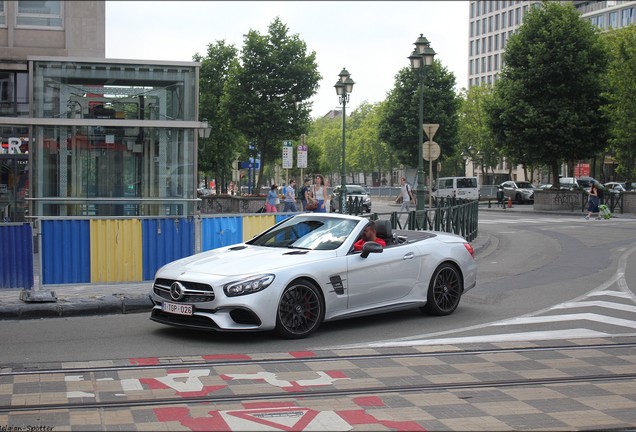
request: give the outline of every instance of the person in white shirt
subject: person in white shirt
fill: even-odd
[[[413,200],[414,202],[412,190],[411,186],[407,183],[405,178],[401,176],[401,189],[396,198],[396,202],[399,202],[400,196],[402,199],[402,204],[400,210],[401,212],[405,211],[406,212],[410,212],[410,205]]]

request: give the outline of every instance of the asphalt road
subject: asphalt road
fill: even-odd
[[[323,324],[317,333],[308,339],[291,341],[278,339],[273,333],[229,334],[191,331],[171,328],[151,322],[146,314],[48,319],[3,322],[0,343],[3,347],[3,363],[94,360],[231,353],[284,352],[311,349],[400,344],[405,342],[426,344],[446,339],[490,337],[500,341],[508,338],[565,337],[585,331],[609,334],[633,334],[635,329],[621,324],[636,321],[636,302],[633,292],[636,286],[635,220],[589,221],[576,217],[484,212],[480,216],[480,232],[491,237],[490,245],[480,253],[478,285],[464,296],[457,311],[448,317],[429,317],[415,310]],[[607,289],[617,292],[601,300],[606,303],[619,302],[617,307],[596,306],[591,314],[584,302],[598,301]],[[596,319],[567,318],[573,312],[601,317]],[[515,323],[520,317],[528,317],[524,322]],[[580,308],[575,310],[576,305],[564,306],[576,301]]]

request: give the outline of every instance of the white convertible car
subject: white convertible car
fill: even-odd
[[[303,338],[313,333],[322,322],[417,307],[431,315],[448,315],[456,309],[464,292],[475,286],[477,267],[471,245],[460,236],[439,232],[413,231],[392,231],[389,221],[376,221],[377,236],[386,240],[386,248],[375,242],[366,242],[361,252],[354,251],[353,245],[359,238],[369,219],[361,217],[337,214],[303,213],[282,221],[249,241],[201,253],[169,263],[157,271],[150,296],[154,305],[150,319],[163,324],[189,328],[223,331],[255,331],[274,330],[283,338]]]

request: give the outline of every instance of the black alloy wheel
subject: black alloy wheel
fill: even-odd
[[[312,283],[306,280],[298,280],[286,287],[281,297],[278,308],[276,323],[276,332],[282,337],[288,339],[300,339],[308,336],[316,330],[324,319],[325,312],[323,299],[317,287]]]
[[[449,315],[458,307],[463,289],[463,281],[460,273],[456,266],[450,263],[443,263],[435,270],[429,286],[426,305],[422,309],[427,313],[437,316]]]

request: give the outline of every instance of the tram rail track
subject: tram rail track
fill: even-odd
[[[596,382],[632,381],[636,384],[636,361],[622,372],[556,374],[553,370],[545,375],[519,379],[506,378],[475,381],[466,380],[438,379],[434,383],[423,376],[411,377],[413,382],[406,384],[396,379],[395,384],[378,384],[367,380],[349,381],[346,386],[328,385],[308,386],[291,390],[278,389],[272,391],[273,387],[264,385],[253,387],[239,386],[204,395],[175,394],[160,397],[144,395],[142,391],[125,400],[101,400],[98,394],[94,400],[76,400],[72,398],[58,401],[0,405],[0,413],[14,413],[30,411],[45,411],[125,408],[208,403],[223,403],[318,398],[331,398],[398,393],[423,392],[441,392],[487,388],[542,386]],[[475,362],[483,360],[484,355],[495,365],[507,362],[506,358],[513,354],[522,354],[542,358],[541,351],[601,351],[621,356],[630,357],[636,343],[603,344],[463,350],[450,350],[431,352],[394,353],[294,358],[273,358],[269,359],[196,361],[147,365],[123,365],[87,367],[53,368],[37,370],[1,370],[0,375],[0,385],[16,379],[38,382],[63,381],[68,377],[88,375],[91,382],[95,383],[99,377],[117,376],[121,371],[127,376],[134,374],[150,378],[163,370],[167,374],[191,369],[202,370],[208,369],[218,376],[225,374],[230,367],[246,370],[257,367],[273,371],[286,370],[295,365],[317,363],[324,369],[336,368],[344,362],[350,363],[355,366],[371,365],[375,368],[394,367],[396,361],[424,368],[431,360],[444,358],[464,364],[471,361],[471,355]]]

